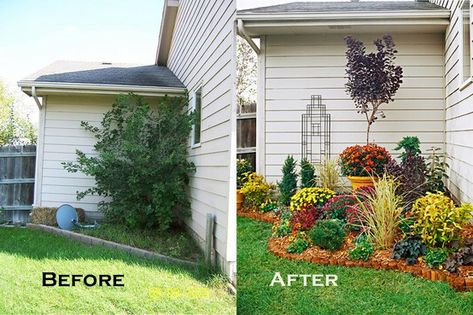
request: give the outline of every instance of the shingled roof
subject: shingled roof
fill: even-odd
[[[339,13],[346,12],[369,11],[371,12],[376,11],[412,11],[447,10],[442,7],[427,1],[417,2],[419,1],[378,1],[356,2],[341,2],[296,2],[272,6],[260,7],[244,10],[239,10],[238,15],[265,14],[275,14],[308,13]]]
[[[32,75],[20,81],[20,83],[33,83],[38,82],[45,83],[49,82],[54,83],[88,84],[113,85],[142,86],[155,87],[166,87],[185,88],[182,83],[167,67],[154,65],[136,65],[112,63],[89,62],[57,61]]]

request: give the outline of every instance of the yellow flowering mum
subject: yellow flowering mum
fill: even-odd
[[[291,211],[299,210],[303,205],[309,205],[320,206],[324,205],[327,201],[335,195],[335,192],[331,189],[315,187],[309,188],[304,188],[300,190],[291,198],[290,207]]]

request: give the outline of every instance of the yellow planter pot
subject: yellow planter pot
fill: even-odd
[[[355,190],[363,186],[369,186],[373,187],[374,185],[374,181],[376,181],[376,178],[367,176],[348,176],[347,178],[349,179],[352,185],[352,189]]]
[[[238,188],[236,191],[236,200],[237,210],[240,210],[241,209],[244,197],[240,190]]]

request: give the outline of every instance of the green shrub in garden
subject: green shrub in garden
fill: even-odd
[[[295,192],[297,188],[297,174],[295,169],[296,165],[296,162],[292,156],[288,156],[286,159],[282,168],[283,175],[281,180],[278,184],[280,194],[279,201],[281,204],[286,206],[290,204],[291,198]]]
[[[241,188],[246,181],[247,176],[251,173],[252,169],[252,165],[251,164],[248,160],[242,159],[237,159],[237,188]]]
[[[295,253],[299,254],[303,252],[309,247],[309,242],[303,237],[299,236],[288,246],[287,251],[289,253]]]
[[[372,243],[369,239],[366,234],[360,234],[355,240],[355,248],[349,251],[349,258],[352,260],[362,260],[367,261],[369,258],[374,252],[374,248]]]
[[[155,228],[166,231],[173,223],[190,216],[190,205],[188,193],[189,174],[195,171],[195,167],[188,159],[187,147],[193,119],[193,115],[187,111],[188,99],[181,97],[164,97],[152,108],[142,97],[130,93],[129,95],[119,95],[113,105],[111,110],[104,114],[100,128],[86,122],[81,122],[81,126],[95,137],[97,141],[94,148],[97,155],[89,156],[80,150],[76,150],[77,157],[75,162],[64,162],[63,167],[70,172],[81,172],[95,178],[96,186],[78,193],[77,198],[81,199],[88,195],[98,195],[109,198],[99,204],[99,208],[109,221],[123,223],[132,228]]]
[[[309,231],[309,236],[313,243],[313,244],[318,246],[324,249],[332,250],[336,250],[340,248],[343,244],[345,233],[343,229],[342,224],[337,220],[326,220],[324,221],[318,221],[314,227]]]
[[[307,159],[303,159],[300,163],[300,168],[301,188],[305,188],[312,187],[316,186],[317,178],[315,174],[315,168],[313,164],[308,160]]]
[[[432,249],[427,249],[424,256],[424,260],[427,265],[431,268],[438,268],[438,267],[443,265],[445,262],[448,256],[448,252],[446,248],[434,248]]]

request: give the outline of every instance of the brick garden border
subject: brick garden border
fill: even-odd
[[[444,271],[429,268],[418,265],[408,265],[403,261],[392,260],[388,262],[370,261],[358,261],[350,260],[345,257],[310,257],[291,253],[287,253],[287,248],[283,247],[281,240],[273,237],[268,240],[268,250],[275,255],[279,257],[291,260],[298,260],[325,265],[336,265],[350,267],[362,267],[374,269],[390,270],[394,270],[413,274],[413,275],[434,281],[444,281],[449,283],[456,291],[473,291],[473,277],[465,277]]]
[[[150,259],[155,259],[166,263],[183,265],[190,267],[194,267],[198,266],[198,262],[189,261],[171,257],[157,253],[145,250],[122,244],[74,232],[60,229],[55,227],[39,224],[34,224],[28,223],[27,226],[29,228],[36,229],[51,233],[75,240],[85,244],[92,245],[99,245],[114,249],[120,250],[126,252],[142,257]]]

